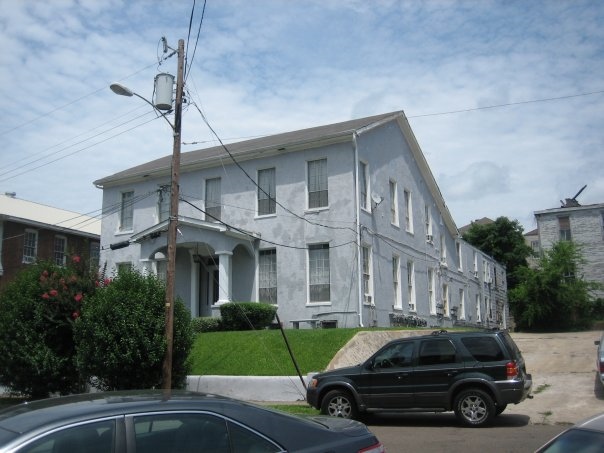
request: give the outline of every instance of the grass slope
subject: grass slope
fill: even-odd
[[[281,332],[277,330],[260,330],[256,331],[230,332],[217,332],[198,334],[190,355],[192,367],[191,375],[280,376],[296,375],[296,369],[291,359]],[[360,329],[337,328],[339,329],[289,329],[285,331],[288,342],[302,374],[324,370],[334,356]]]

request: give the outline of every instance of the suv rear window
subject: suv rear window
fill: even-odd
[[[461,341],[473,357],[476,360],[480,362],[488,362],[504,360],[504,355],[499,344],[495,338],[482,336],[483,337],[470,337],[462,338]]]

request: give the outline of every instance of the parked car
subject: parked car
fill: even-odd
[[[374,412],[419,411],[430,412],[453,411],[463,424],[474,427],[487,425],[510,404],[516,404],[531,396],[532,378],[526,371],[525,362],[520,351],[508,332],[503,330],[451,332],[440,330],[428,335],[403,338],[389,342],[362,364],[316,374],[310,381],[307,390],[307,402],[327,415],[346,418],[357,418],[364,413]]]
[[[0,411],[0,453],[113,453],[184,453],[193,452],[234,453],[318,452],[360,452],[381,453],[385,451],[383,446],[363,423],[320,416],[300,417],[224,397],[186,392],[173,392],[168,398],[161,392],[120,392],[96,393],[55,398],[17,405]]]
[[[596,354],[596,371],[601,382],[604,386],[604,332],[600,339],[595,341],[594,344],[598,346]]]
[[[577,453],[592,453],[604,451],[604,413],[589,418],[578,423],[558,435],[536,451],[536,453],[564,453],[568,452]]]

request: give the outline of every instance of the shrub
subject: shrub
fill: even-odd
[[[77,256],[73,256],[64,268],[49,262],[39,262],[28,266],[17,274],[16,278],[6,286],[0,295],[0,385],[6,386],[13,392],[35,399],[47,397],[54,393],[64,394],[81,391],[84,385],[75,365],[75,351],[73,330],[75,321],[80,317],[82,303],[92,296],[95,291],[96,275],[90,272],[89,266]]]
[[[237,331],[263,329],[269,326],[275,317],[276,309],[274,306],[266,304],[253,302],[232,302],[220,305],[220,310],[223,330]]]
[[[216,317],[198,317],[192,319],[191,322],[192,329],[195,334],[201,333],[212,332],[216,332],[222,330],[222,326],[221,319]]]
[[[83,315],[80,321],[76,323],[75,335],[77,347],[77,361],[81,371],[90,384],[103,390],[118,390],[161,387],[162,381],[162,368],[166,345],[165,338],[165,285],[153,275],[144,276],[134,270],[121,272],[109,285],[98,289],[94,296],[85,302],[82,309]],[[176,300],[174,307],[174,320],[172,386],[178,388],[185,386],[188,369],[187,359],[193,340],[190,315],[180,300]]]

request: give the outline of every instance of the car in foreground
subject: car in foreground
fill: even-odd
[[[593,343],[598,347],[596,353],[596,371],[600,381],[604,386],[604,335],[603,333],[600,339],[601,340],[597,340]]]
[[[389,342],[363,363],[356,366],[332,370],[314,375],[307,388],[307,402],[326,415],[345,418],[357,418],[364,413],[375,412],[397,412],[401,411],[430,412],[454,411],[458,419],[466,426],[475,427],[487,425],[510,404],[516,404],[531,396],[532,378],[527,372],[522,354],[508,332],[504,330],[463,331],[451,332],[440,330],[431,334],[402,338]]]
[[[381,453],[385,451],[383,446],[364,424],[355,421],[339,420],[323,416],[300,417],[267,408],[220,396],[190,392],[141,391],[137,392],[120,392],[94,393],[55,398],[20,404],[0,411],[0,452],[5,453],[186,453],[191,452],[236,453],[318,452],[338,452]]]
[[[579,422],[570,428],[562,432],[536,451],[536,453],[564,453],[568,452],[577,453],[595,453],[604,451],[604,412]]]

